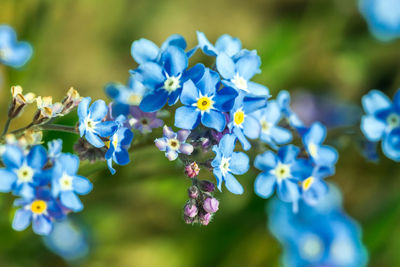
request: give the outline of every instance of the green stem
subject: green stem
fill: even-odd
[[[77,131],[75,127],[73,126],[62,125],[56,124],[43,124],[45,125],[41,125],[40,127],[42,130],[55,131],[65,132],[77,134]]]
[[[35,124],[31,123],[30,124],[22,128],[20,128],[11,132],[11,134],[17,134],[26,130],[30,128]]]
[[[5,124],[1,137],[3,137],[8,131],[12,118],[8,118]]]

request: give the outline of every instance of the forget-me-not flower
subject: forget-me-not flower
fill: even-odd
[[[0,25],[0,63],[16,68],[22,67],[32,56],[33,50],[30,44],[26,42],[18,42],[16,34],[14,30],[10,26],[6,25]]]
[[[231,35],[225,34],[221,35],[217,40],[215,44],[216,45],[212,45],[206,37],[204,33],[202,32],[197,31],[198,45],[203,52],[207,55],[212,56],[216,56],[221,53],[226,53],[229,57],[233,57],[241,51],[242,45],[240,39],[229,36]]]
[[[155,139],[155,144],[159,150],[165,152],[165,156],[171,161],[175,160],[180,152],[181,153],[188,155],[192,153],[194,149],[192,145],[186,142],[186,140],[190,134],[190,131],[186,130],[181,130],[177,132],[178,133],[173,132],[171,128],[165,125],[163,129],[163,137]]]

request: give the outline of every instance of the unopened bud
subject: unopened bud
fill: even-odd
[[[198,176],[200,169],[197,164],[198,163],[194,162],[190,164],[185,167],[185,172],[186,176],[190,177],[188,178],[193,178],[197,176]]]
[[[209,192],[213,192],[215,189],[215,185],[211,182],[206,180],[202,180],[200,183],[200,188],[204,191]]]
[[[206,214],[201,214],[199,219],[201,224],[205,226],[208,225],[211,220],[212,215],[209,213],[204,213]]]
[[[196,219],[185,215],[184,216],[184,220],[186,224],[192,224],[195,220]]]
[[[192,218],[193,218],[198,214],[198,210],[196,206],[191,204],[186,204],[184,208],[184,214],[189,217]]]
[[[204,202],[203,204],[203,208],[206,212],[211,213],[215,213],[219,208],[219,202],[216,198],[212,198],[208,197]]]
[[[189,198],[194,199],[196,199],[199,195],[199,189],[195,186],[191,186],[190,188],[189,186],[188,193]]]

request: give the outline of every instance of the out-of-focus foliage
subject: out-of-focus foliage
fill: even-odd
[[[70,86],[76,87],[82,95],[90,95],[94,98],[105,98],[103,86],[110,81],[126,82],[127,70],[135,66],[130,51],[131,42],[142,37],[153,40],[159,44],[172,33],[179,33],[186,37],[190,48],[197,43],[195,31],[200,29],[212,41],[225,32],[240,38],[245,47],[257,49],[262,59],[262,75],[255,76],[255,80],[268,86],[274,97],[279,89],[287,89],[292,92],[301,89],[317,94],[333,96],[339,101],[360,105],[360,97],[371,89],[379,89],[391,96],[400,85],[400,41],[381,43],[370,34],[366,23],[358,11],[357,1],[328,0],[214,1],[161,0],[141,1],[117,0],[93,1],[2,0],[0,4],[0,22],[13,26],[21,40],[29,41],[35,50],[31,61],[20,70],[2,67],[0,82],[0,113],[6,114],[10,86],[16,84],[36,93],[61,98]],[[85,212],[74,216],[75,222],[83,225],[88,236],[91,249],[87,258],[76,263],[88,266],[278,266],[281,252],[278,242],[270,235],[266,227],[265,201],[254,194],[252,185],[257,173],[254,169],[239,179],[246,191],[243,196],[235,196],[227,192],[216,196],[220,199],[220,210],[213,223],[206,227],[194,227],[183,224],[181,208],[187,197],[186,192],[189,182],[179,168],[175,169],[155,147],[137,148],[129,166],[120,168],[116,176],[110,177],[106,166],[98,173],[89,177],[94,183],[94,191],[85,200]],[[328,135],[338,148],[341,155],[337,167],[337,174],[331,178],[343,191],[345,210],[363,226],[365,244],[369,250],[371,266],[400,266],[400,233],[398,226],[400,219],[400,169],[397,164],[381,156],[380,164],[367,163],[355,145],[350,142],[351,135],[337,137],[334,132]],[[9,227],[12,216],[5,213],[11,203],[11,198],[1,194],[0,203],[3,212],[0,218],[0,266],[68,266],[63,260],[46,249],[39,238],[28,231],[17,233]],[[15,120],[11,128],[23,127],[32,119],[27,116]],[[73,135],[63,134],[65,148],[72,150]],[[59,121],[70,125],[76,118],[64,117]],[[201,169],[199,177],[212,178],[211,173]],[[160,128],[153,135],[162,136]],[[60,137],[50,133],[46,138]],[[6,117],[0,117],[0,124],[4,123]],[[172,125],[172,117],[166,123]],[[199,52],[195,57],[203,57]]]

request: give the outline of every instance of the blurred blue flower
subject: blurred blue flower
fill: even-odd
[[[219,54],[216,59],[216,66],[218,71],[224,79],[222,83],[226,86],[235,88],[238,92],[255,95],[269,96],[269,92],[268,88],[260,84],[250,81],[251,78],[256,74],[261,72],[260,68],[261,62],[260,57],[254,52],[247,51],[235,60],[230,57],[225,53],[223,52]]]
[[[191,130],[195,128],[200,122],[205,126],[221,132],[225,129],[226,121],[225,115],[221,112],[226,112],[232,110],[237,93],[233,88],[225,87],[220,90],[217,90],[220,85],[219,75],[215,72],[207,68],[206,68],[201,79],[195,83],[191,80],[186,81],[183,86],[181,97],[181,101],[185,106],[178,108],[175,114],[175,126],[181,128]]]
[[[165,156],[171,161],[175,160],[178,156],[179,152],[184,154],[189,155],[193,152],[193,146],[185,142],[189,135],[190,135],[190,131],[186,130],[181,130],[177,133],[173,132],[171,128],[170,128],[165,125],[163,129],[163,137],[155,139],[155,144],[160,151],[165,151]]]
[[[362,104],[366,114],[362,117],[361,124],[361,129],[366,138],[370,141],[375,142],[382,140],[382,150],[387,157],[395,161],[400,161],[400,90],[397,91],[394,97],[393,104],[387,96],[378,90],[372,90],[362,98]]]
[[[10,26],[6,25],[0,25],[0,63],[16,68],[23,67],[31,57],[33,52],[33,50],[30,44],[26,42],[18,42],[16,34],[14,30]]]
[[[130,106],[139,106],[140,103],[147,89],[136,79],[135,79],[134,75],[131,75],[126,86],[122,84],[118,83],[110,83],[106,85],[105,90],[106,94],[113,100],[112,107],[112,116],[116,117],[120,115],[128,115]]]
[[[366,19],[369,26],[370,30],[375,37],[381,40],[386,41],[400,37],[400,1],[396,0],[360,0],[359,3],[360,10]]]
[[[217,40],[215,44],[215,46],[210,43],[203,32],[201,32],[197,31],[198,45],[203,52],[207,55],[212,56],[216,56],[221,53],[224,53],[230,57],[234,56],[240,52],[242,47],[241,42],[238,38],[234,38],[227,34],[224,34],[220,36]]]
[[[276,100],[281,110],[282,115],[286,118],[290,126],[291,126],[302,136],[307,129],[307,128],[294,112],[292,110],[290,106],[290,96],[289,92],[285,90],[281,90],[278,95]]]
[[[231,192],[235,194],[241,194],[245,191],[242,186],[232,174],[241,175],[247,172],[249,168],[249,158],[245,153],[241,152],[233,152],[235,147],[236,137],[231,134],[226,134],[220,141],[218,145],[214,145],[212,150],[217,155],[214,159],[211,164],[213,168],[213,173],[216,178],[218,188],[221,192],[222,182],[225,181],[225,185],[227,189]]]
[[[3,154],[2,155],[2,161],[6,167],[1,169],[0,170],[0,192],[12,192],[17,195],[27,198],[32,198],[34,195],[35,187],[47,183],[52,173],[43,169],[48,160],[46,151],[44,147],[40,145],[33,146],[26,156],[22,149],[14,145],[7,145]]]
[[[48,158],[53,161],[55,161],[62,153],[62,146],[63,142],[62,139],[56,139],[47,143],[48,149]]]
[[[16,211],[12,224],[13,229],[19,231],[25,230],[32,222],[32,226],[33,230],[36,234],[43,235],[48,235],[52,231],[53,225],[53,220],[63,219],[65,215],[63,211],[55,199],[51,195],[48,189],[38,189],[32,197],[19,199],[15,200],[14,205],[22,207]]]
[[[93,187],[91,183],[87,178],[77,175],[77,173],[79,166],[79,160],[78,156],[70,154],[62,154],[57,160],[54,167],[53,171],[52,186],[52,194],[54,198],[60,197],[61,204],[71,210],[77,212],[83,210],[83,205],[78,196],[76,195],[86,195],[91,191]]]
[[[278,146],[276,145],[280,145],[288,143],[292,140],[292,134],[288,129],[281,127],[277,125],[281,118],[281,111],[278,104],[274,101],[269,101],[267,107],[260,109],[256,111],[252,114],[260,123],[261,129],[260,139],[271,147],[277,150]]]
[[[297,202],[300,196],[300,191],[298,183],[299,181],[299,173],[303,171],[304,166],[297,159],[300,149],[293,145],[287,145],[287,146],[280,147],[276,155],[271,151],[267,151],[257,156],[253,165],[258,169],[262,171],[257,177],[254,184],[254,188],[257,195],[264,198],[270,197],[276,189],[279,198],[283,201],[288,202]]]
[[[117,129],[117,124],[112,121],[101,121],[106,117],[108,110],[107,106],[103,100],[97,100],[89,107],[91,100],[90,96],[85,98],[83,98],[78,107],[79,125],[80,137],[85,136],[87,141],[94,146],[99,148],[104,146],[104,142],[102,141],[101,137],[108,137],[112,135]]]
[[[107,160],[107,164],[109,169],[112,174],[115,174],[115,170],[112,166],[113,161],[119,165],[125,165],[130,162],[128,150],[133,138],[133,134],[131,130],[121,125],[115,133],[111,137],[108,145],[108,149],[105,155],[105,159]]]

